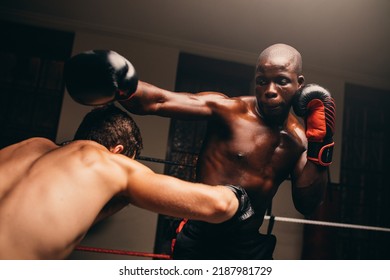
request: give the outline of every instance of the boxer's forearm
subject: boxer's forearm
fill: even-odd
[[[292,177],[292,189],[293,201],[295,206],[298,211],[304,215],[308,215],[315,211],[318,206],[320,205],[323,200],[326,189],[328,182],[327,168],[313,163],[311,161],[307,161],[305,165],[300,174]]]

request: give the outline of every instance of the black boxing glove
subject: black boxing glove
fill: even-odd
[[[226,187],[230,189],[236,196],[239,202],[239,205],[236,214],[230,219],[236,219],[240,221],[243,221],[253,216],[255,213],[253,209],[251,204],[250,199],[246,191],[242,187],[231,185],[223,185]]]
[[[334,144],[333,139],[335,124],[335,103],[329,92],[324,88],[315,84],[308,84],[299,90],[296,94],[293,103],[293,108],[296,115],[305,118],[306,130],[306,135],[308,142],[307,158],[315,163],[323,166],[327,166],[331,164]]]
[[[138,79],[134,68],[130,62],[122,56],[113,51],[107,50],[92,50],[75,55],[65,63],[64,72],[64,77],[67,90],[73,100],[84,105],[102,105],[117,100],[126,100],[136,91],[138,83]]]

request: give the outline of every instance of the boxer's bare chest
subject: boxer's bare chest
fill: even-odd
[[[270,193],[274,189],[284,180],[289,176],[303,150],[302,146],[296,135],[287,129],[280,127],[271,127],[266,125],[253,117],[246,117],[244,118],[236,118],[231,121],[228,126],[216,125],[209,130],[209,135],[205,144],[206,145],[200,158],[201,162],[200,167],[202,177],[209,183],[226,183],[239,184],[248,189],[260,189],[266,194]]]

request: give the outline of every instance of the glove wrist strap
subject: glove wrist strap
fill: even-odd
[[[309,142],[308,145],[307,156],[308,160],[309,160],[319,165],[323,166],[327,166],[331,164],[332,162],[333,150],[334,146],[334,142],[331,140],[332,141],[314,142]]]

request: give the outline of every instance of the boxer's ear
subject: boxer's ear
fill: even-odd
[[[124,149],[123,145],[120,144],[115,146],[111,148],[110,147],[110,152],[117,154],[120,154]]]

